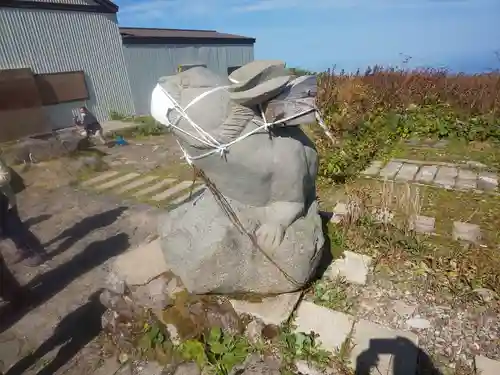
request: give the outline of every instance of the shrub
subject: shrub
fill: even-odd
[[[396,140],[413,136],[442,138],[455,137],[471,141],[500,141],[500,73],[496,72],[474,75],[450,74],[445,71],[428,69],[406,70],[376,67],[367,69],[364,73],[348,74],[331,70],[318,75],[318,105],[328,126],[336,136],[342,140],[338,148],[334,148],[327,140],[320,138],[317,142],[323,161],[320,170],[320,176],[334,180],[342,180],[354,175],[370,161],[374,156],[388,151]]]

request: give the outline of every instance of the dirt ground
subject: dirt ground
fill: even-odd
[[[102,362],[99,346],[93,341],[100,331],[101,307],[92,299],[93,293],[103,286],[109,264],[115,256],[136,246],[156,234],[155,209],[151,207],[127,204],[114,197],[101,195],[91,195],[70,186],[75,172],[68,160],[61,159],[36,165],[19,171],[26,187],[18,196],[19,212],[49,254],[50,260],[40,267],[30,268],[20,264],[10,264],[14,246],[9,240],[2,240],[0,246],[10,268],[21,284],[33,291],[34,295],[32,306],[14,315],[8,315],[0,321],[0,373],[17,363],[7,374],[91,374]],[[101,149],[108,154],[102,158],[107,163],[128,165],[132,169],[141,171],[155,168],[166,163],[175,163],[179,161],[178,146],[163,138],[135,141],[128,146]],[[0,309],[7,307],[0,302]]]

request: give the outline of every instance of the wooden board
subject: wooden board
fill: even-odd
[[[35,76],[35,79],[41,99],[43,105],[51,105],[74,101],[84,101],[89,99],[89,95],[85,79],[85,75],[83,71],[76,71],[72,72],[65,72],[45,74],[39,74]]]

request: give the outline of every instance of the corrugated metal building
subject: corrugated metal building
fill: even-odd
[[[31,68],[36,74],[76,71],[84,71],[89,97],[88,101],[61,103],[45,107],[54,128],[71,126],[73,111],[81,105],[86,104],[90,110],[94,112],[100,120],[106,120],[111,110],[132,114],[134,107],[116,15],[119,8],[108,0],[52,0],[24,1],[9,0],[0,2],[0,69]]]
[[[88,94],[85,99],[73,100],[54,100],[49,104],[45,103],[45,109],[54,128],[71,126],[73,116],[78,107],[85,105],[102,121],[108,120],[111,110],[123,114],[149,114],[149,104],[151,92],[159,77],[175,73],[181,65],[202,64],[222,74],[253,60],[253,47],[255,39],[208,30],[203,31],[189,30],[126,28],[118,28],[117,17],[118,7],[109,0],[0,0],[0,70],[30,68],[36,75],[47,76],[67,72],[79,72],[84,78],[83,83]],[[71,91],[71,87],[62,87],[63,91]],[[61,78],[57,78],[61,87]]]
[[[180,67],[191,65],[204,65],[212,70],[221,74],[227,74],[236,68],[252,61],[254,57],[254,47],[255,39],[236,35],[221,33],[211,30],[188,30],[137,28],[120,28],[123,40],[125,57],[132,89],[136,114],[149,114],[151,92],[157,82],[159,77],[176,73]]]

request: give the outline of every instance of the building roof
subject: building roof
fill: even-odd
[[[94,4],[76,4],[69,2],[49,2],[29,0],[0,0],[0,7],[20,8],[35,9],[40,10],[44,9],[49,10],[74,11],[105,13],[118,13],[118,6],[109,0],[93,0]]]
[[[120,27],[120,31],[124,44],[253,44],[255,43],[255,38],[248,37],[237,35],[224,33],[220,33],[214,30],[199,30],[177,29],[140,28],[136,28]]]

